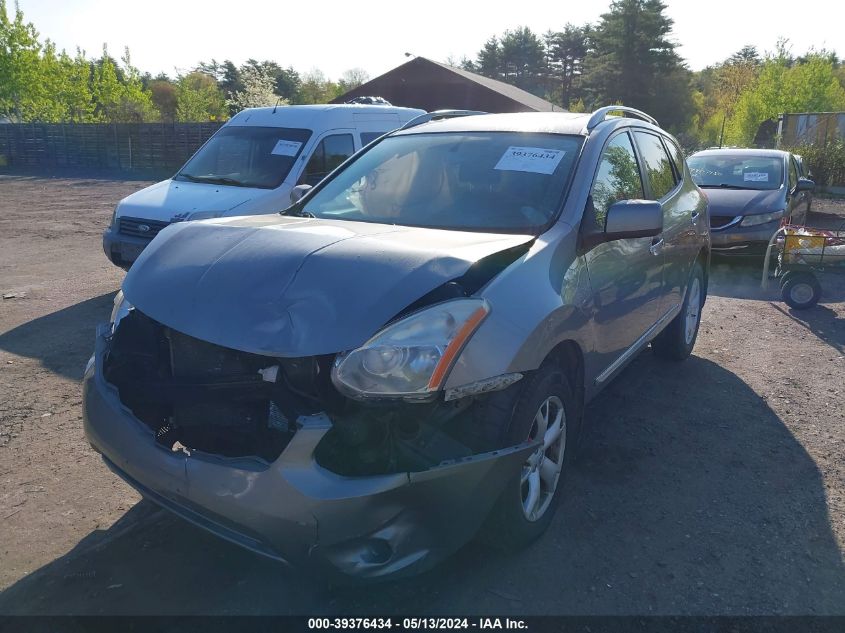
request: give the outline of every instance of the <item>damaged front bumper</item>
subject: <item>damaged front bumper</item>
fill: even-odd
[[[104,379],[102,367],[111,330],[109,324],[98,328],[94,361],[87,370],[84,381],[84,428],[88,440],[113,470],[146,497],[199,526],[255,552],[296,565],[314,565],[346,577],[375,578],[423,571],[455,551],[474,536],[509,478],[516,476],[536,444],[527,443],[445,462],[422,471],[358,477],[340,476],[315,462],[315,448],[333,425],[326,415],[300,416],[295,435],[273,463],[245,457],[225,457],[187,450],[172,450],[156,442],[154,432],[121,403],[118,390]]]

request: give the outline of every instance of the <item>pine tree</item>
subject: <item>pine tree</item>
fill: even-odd
[[[666,5],[659,0],[613,0],[608,13],[603,14],[591,37],[592,49],[585,59],[584,86],[592,106],[618,103],[642,109],[656,117],[665,126],[676,129],[686,125],[692,110],[691,75],[675,49],[676,45],[670,40],[672,21],[665,13]]]

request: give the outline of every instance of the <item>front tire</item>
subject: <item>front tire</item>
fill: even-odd
[[[652,341],[651,345],[654,352],[658,357],[670,360],[680,361],[689,357],[696,342],[701,316],[701,310],[705,298],[703,269],[700,263],[696,262],[693,267],[687,289],[687,293],[679,313],[663,331]]]
[[[574,454],[577,435],[578,415],[577,403],[567,376],[556,364],[546,363],[532,375],[524,385],[508,425],[506,443],[510,445],[520,444],[528,439],[544,441],[508,483],[487,519],[483,531],[484,540],[501,550],[512,551],[523,548],[539,537],[548,528],[559,502],[563,479]]]

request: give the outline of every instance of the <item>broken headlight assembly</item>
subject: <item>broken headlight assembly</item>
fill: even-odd
[[[111,332],[114,333],[120,321],[129,314],[130,311],[134,308],[126,299],[121,289],[119,290],[115,296],[113,309],[110,316]]]
[[[339,390],[350,397],[359,399],[400,397],[425,400],[441,388],[454,362],[468,340],[490,312],[490,306],[485,300],[468,298],[447,301],[421,310],[388,325],[358,349],[337,356],[332,373],[333,382]]]

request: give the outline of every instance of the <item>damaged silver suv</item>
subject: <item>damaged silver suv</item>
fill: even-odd
[[[368,145],[281,214],[173,224],[158,235],[127,274],[109,323],[100,326],[84,383],[85,432],[109,466],[143,495],[217,535],[268,556],[356,578],[378,578],[426,569],[482,531],[488,540],[507,549],[525,546],[549,527],[578,437],[584,406],[649,342],[658,356],[680,360],[692,351],[706,294],[710,249],[707,201],[692,180],[677,143],[646,114],[614,105],[591,114],[535,113],[466,116],[417,121]]]

